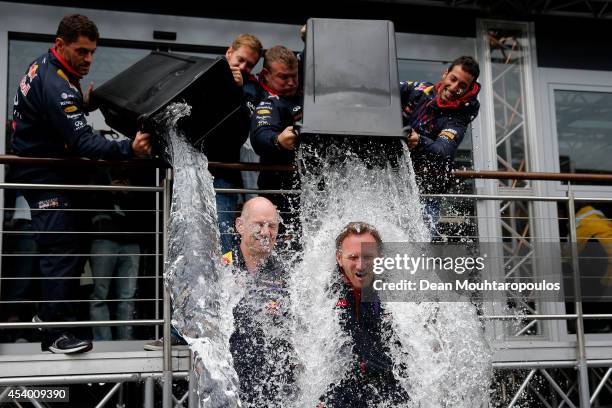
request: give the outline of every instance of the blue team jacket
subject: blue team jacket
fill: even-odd
[[[253,148],[260,157],[261,164],[295,164],[295,151],[289,151],[284,149],[276,143],[277,137],[286,127],[291,126],[302,119],[302,98],[300,94],[290,98],[278,96],[262,83],[267,94],[257,106],[251,120],[251,131],[250,138]],[[297,188],[299,184],[296,174],[288,172],[260,172],[258,183],[260,189],[290,189]]]
[[[445,176],[450,170],[457,148],[463,139],[469,123],[475,119],[479,110],[479,104],[477,97],[481,86],[476,82],[462,97],[449,103],[443,103],[438,97],[438,85],[425,82],[417,82],[408,81],[400,83],[400,92],[404,121],[404,126],[408,126],[417,132],[420,136],[419,144],[411,151],[411,156],[420,188],[423,193],[444,193],[448,184]]]
[[[93,159],[122,160],[132,156],[131,141],[113,142],[94,132],[87,123],[83,106],[83,97],[79,82],[80,77],[53,48],[31,63],[27,71],[21,80],[14,102],[11,145],[19,156],[44,157],[87,157]],[[39,183],[69,183],[79,181],[77,177],[79,173],[73,169],[54,167],[12,166],[10,173],[15,181]]]

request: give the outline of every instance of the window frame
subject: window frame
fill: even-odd
[[[550,68],[537,68],[537,74],[538,82],[536,99],[537,126],[538,132],[541,136],[538,141],[539,149],[540,171],[560,172],[559,153],[559,143],[557,133],[557,119],[554,92],[558,90],[569,91],[604,92],[612,93],[612,72]],[[571,190],[577,198],[609,198],[612,194],[612,186],[598,185],[577,185],[571,184]],[[568,185],[558,181],[544,181],[538,182],[542,187],[542,195],[554,197],[566,197],[568,193]],[[610,334],[586,333],[585,337],[590,341],[597,341],[597,346],[590,346],[591,353],[608,353],[612,344]],[[565,321],[559,320],[554,325],[558,342],[570,344],[576,341],[576,335],[568,333]],[[549,226],[552,236],[559,236],[559,225],[557,220],[551,220]],[[566,313],[565,304],[559,301],[555,313]]]
[[[540,117],[542,121],[540,129],[544,142],[548,141],[550,144],[548,149],[543,149],[542,152],[548,152],[541,156],[543,167],[553,172],[560,172],[559,153],[559,143],[557,129],[557,119],[555,101],[555,91],[578,91],[608,93],[612,94],[612,72],[600,71],[577,70],[550,68],[539,68],[538,73],[542,98],[541,113]],[[608,197],[612,194],[612,186],[598,185],[572,185],[571,190],[579,197],[591,197],[595,198]],[[567,196],[568,185],[561,182],[553,182],[547,192],[555,196]]]

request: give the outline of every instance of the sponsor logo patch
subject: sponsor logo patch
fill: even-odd
[[[31,65],[28,71],[27,75],[31,82],[37,75],[38,64],[34,64],[32,65]]]
[[[230,251],[222,255],[222,261],[224,265],[229,265],[233,264],[233,255],[231,251]]]
[[[19,87],[20,87],[20,91],[24,97],[27,96],[28,93],[30,89],[30,85],[27,82],[27,76],[24,76],[20,82]]]
[[[345,299],[339,299],[336,304],[336,307],[339,307],[344,308],[348,306],[348,301]]]
[[[79,92],[79,90],[76,86],[71,83],[67,75],[60,69],[59,69],[56,71],[58,75],[59,76],[67,82],[68,82],[69,85],[71,89],[77,92]]]
[[[47,200],[39,201],[38,204],[38,209],[42,209],[53,208],[59,207],[59,200],[56,198],[52,198]]]
[[[69,80],[66,74],[60,69],[59,69],[56,71],[59,76],[66,81],[69,82]]]
[[[247,108],[248,108],[251,115],[252,115],[255,110],[255,107],[253,103],[249,101],[246,104]]]
[[[76,111],[79,109],[76,106],[72,105],[65,107],[64,110],[67,113],[71,113]]]
[[[269,300],[266,305],[266,313],[272,315],[280,316],[281,314],[281,306],[280,302],[273,300]]]
[[[450,132],[447,128],[446,130],[443,130],[439,135],[439,137],[441,137],[445,138],[449,140],[453,140],[455,138],[455,134]]]
[[[259,109],[255,112],[258,114],[262,115],[267,114],[271,114],[271,111],[268,109]]]

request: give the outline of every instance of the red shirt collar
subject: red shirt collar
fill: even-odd
[[[445,102],[442,101],[439,96],[439,91],[442,84],[443,83],[439,82],[435,85],[436,97],[436,101],[437,105],[441,108],[457,108],[457,107],[473,97],[478,94],[480,86],[477,82],[474,82],[468,91],[464,95],[457,99],[451,101]]]
[[[58,60],[64,69],[73,76],[75,76],[78,80],[82,79],[82,75],[81,75],[71,67],[69,65],[64,59],[57,51],[54,46],[53,48],[49,49],[52,53]]]
[[[252,74],[248,74],[248,80],[253,82],[257,82],[258,80],[256,76]]]
[[[271,96],[278,96],[278,94],[274,91],[267,85],[264,82],[262,76],[260,76],[259,80],[260,84],[264,90],[271,94]]]

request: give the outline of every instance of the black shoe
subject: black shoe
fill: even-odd
[[[155,351],[163,350],[164,339],[163,338],[144,344],[144,350]],[[171,334],[171,347],[187,346],[187,342],[183,338],[179,338]]]
[[[86,352],[92,350],[93,347],[91,342],[86,340],[81,340],[69,333],[63,333],[53,340],[54,341],[43,340],[41,344],[41,351],[49,351],[53,353],[58,353],[69,354]]]

